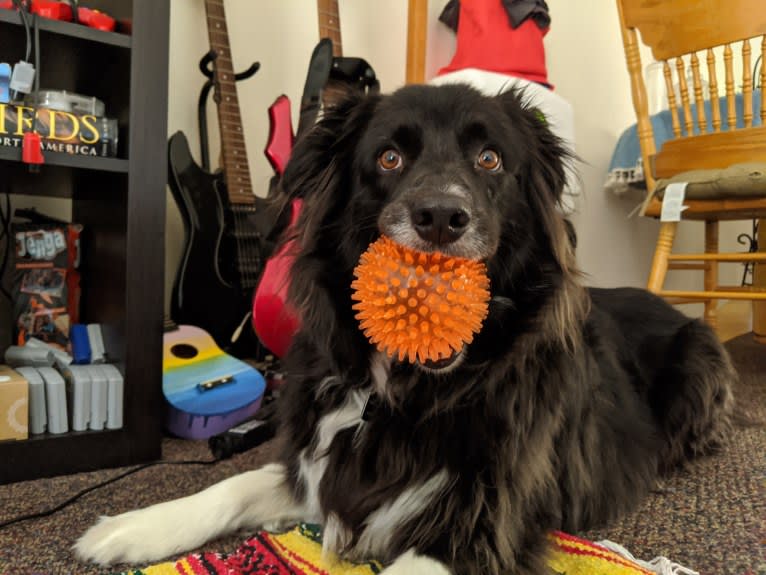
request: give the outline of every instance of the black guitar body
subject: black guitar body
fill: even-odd
[[[255,204],[231,204],[227,195],[222,172],[212,174],[202,169],[192,158],[187,140],[183,132],[177,132],[170,138],[168,147],[169,181],[173,196],[182,216],[185,230],[184,248],[174,283],[171,304],[171,316],[176,323],[195,325],[209,332],[219,346],[233,356],[254,358],[261,351],[248,314],[252,311],[252,298],[262,267],[269,252],[265,240],[266,232],[272,225],[263,199],[257,198]],[[232,337],[241,325],[241,333],[236,342],[232,343]]]

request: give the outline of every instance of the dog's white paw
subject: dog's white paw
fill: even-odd
[[[169,520],[158,517],[148,509],[128,512],[114,517],[103,517],[82,536],[73,547],[76,556],[83,561],[107,565],[124,562],[134,564],[161,559],[184,550],[179,544],[178,529],[169,524]]]
[[[214,537],[234,531],[240,527],[255,528],[267,522],[295,522],[305,515],[303,506],[296,503],[286,485],[284,466],[277,464],[270,464],[260,469],[233,476],[196,494],[111,517],[103,517],[81,537],[73,547],[76,556],[81,560],[106,565],[121,562],[139,564],[174,556],[198,547]]]
[[[425,555],[418,555],[411,549],[399,557],[389,566],[382,571],[381,575],[452,575],[451,571],[443,564]]]

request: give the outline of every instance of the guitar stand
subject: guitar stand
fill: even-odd
[[[215,83],[214,79],[214,73],[215,61],[218,55],[216,51],[211,49],[202,57],[199,63],[200,72],[208,78],[201,90],[198,105],[198,118],[200,138],[201,158],[201,162],[202,166],[206,171],[210,172],[208,137],[206,114],[206,107],[208,96]],[[234,77],[236,82],[250,78],[260,69],[260,62],[253,62],[247,70],[239,73],[235,73]]]

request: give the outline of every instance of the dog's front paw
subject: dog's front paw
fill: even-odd
[[[381,575],[452,575],[450,570],[442,563],[428,556],[416,554],[414,550],[409,551],[398,557],[391,565],[384,569]]]
[[[138,510],[111,517],[103,517],[84,534],[73,546],[75,555],[83,561],[107,565],[124,562],[134,564],[161,559],[181,550],[174,541],[172,526],[166,524],[167,520],[154,516],[146,510]]]

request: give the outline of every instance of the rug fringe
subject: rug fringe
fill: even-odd
[[[644,561],[639,559],[634,556],[624,547],[616,543],[609,540],[602,540],[595,543],[602,546],[659,575],[699,575],[699,572],[674,562],[663,556],[659,556],[649,561]]]

